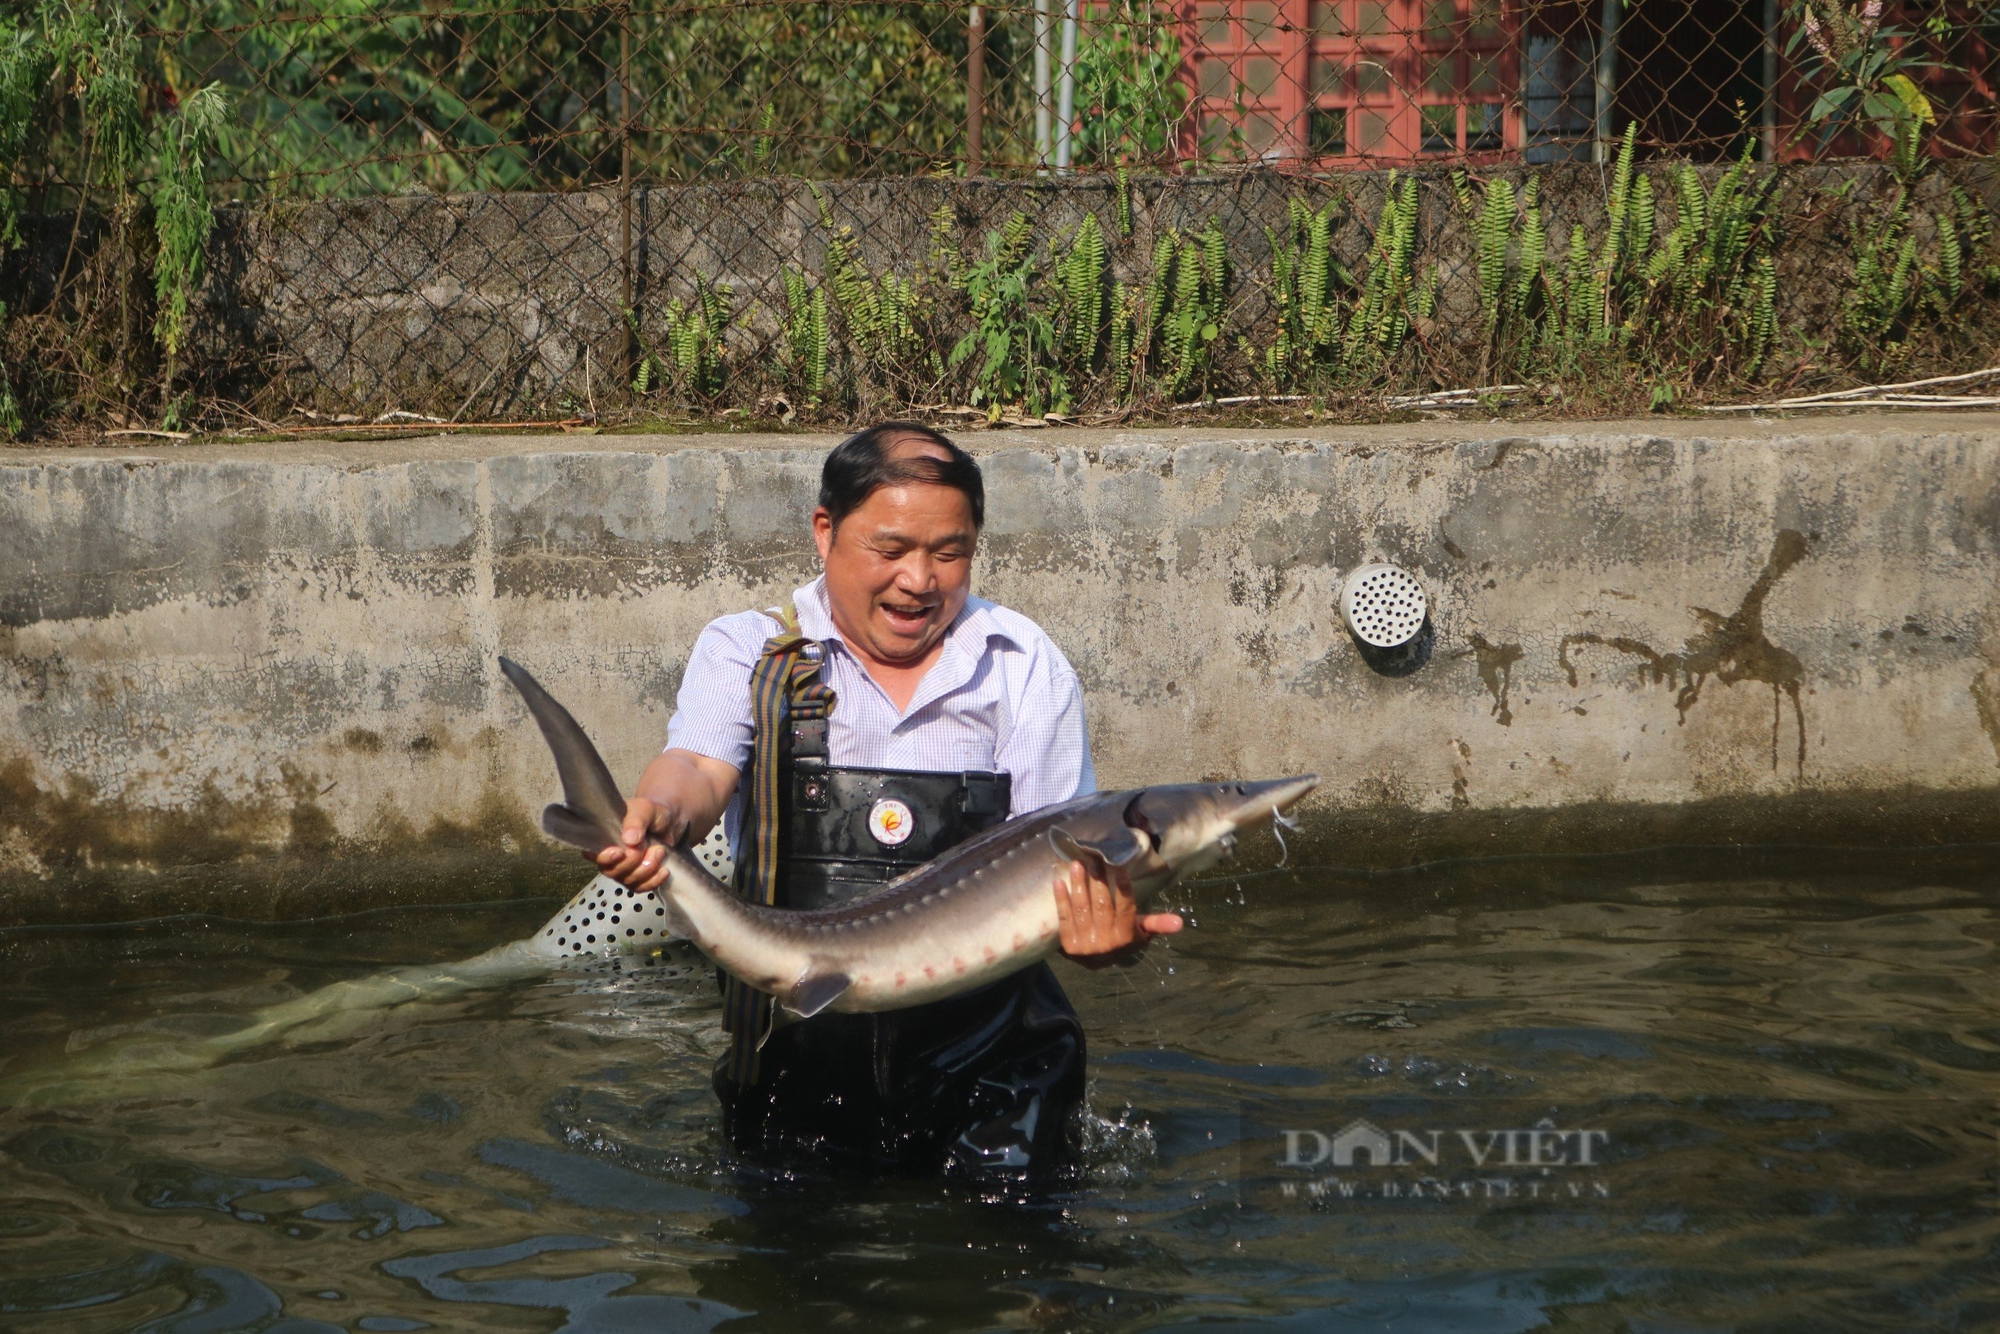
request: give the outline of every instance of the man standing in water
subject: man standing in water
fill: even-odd
[[[628,807],[622,842],[594,858],[603,873],[640,892],[665,882],[660,844],[689,842],[722,818],[737,856],[737,891],[758,901],[802,909],[839,906],[1004,819],[1095,791],[1078,680],[1063,655],[1032,620],[970,594],[971,570],[985,509],[978,464],[944,436],[919,425],[892,422],[857,433],[829,454],[811,523],[824,574],[794,594],[791,607],[731,614],[709,623],[690,654],[664,752],[648,766]],[[1048,1181],[1072,1163],[1071,1123],[1084,1091],[1084,1034],[1051,969],[1042,963],[970,993],[887,1014],[830,1014],[776,1027],[768,998],[726,980],[725,1019],[733,1044],[714,1077],[727,1137],[738,1151],[779,1159],[996,1180]],[[1054,884],[1065,955],[1099,967],[1182,925],[1176,914],[1140,915],[1121,872],[1106,880],[1078,862]]]

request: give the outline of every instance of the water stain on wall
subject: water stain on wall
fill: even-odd
[[[1971,683],[1970,689],[1982,728],[1996,753],[1996,763],[2000,763],[2000,668],[1995,668],[1976,676]]]
[[[42,787],[29,760],[19,755],[0,759],[0,847],[30,858],[29,867],[0,866],[0,871],[31,869],[44,873],[119,868],[152,870],[222,865],[275,855],[312,860],[353,855],[403,855],[429,851],[540,847],[540,835],[514,796],[489,788],[480,794],[467,818],[458,821],[434,814],[422,830],[401,817],[382,823],[365,838],[344,837],[318,800],[318,779],[289,765],[280,765],[280,791],[270,790],[237,799],[225,795],[212,778],[203,781],[194,797],[176,806],[152,806],[105,795],[87,779],[71,775],[59,786]]]
[[[1572,688],[1579,682],[1570,650],[1584,645],[1601,645],[1641,659],[1640,675],[1654,683],[1677,687],[1676,708],[1682,726],[1710,675],[1729,687],[1740,681],[1764,682],[1773,688],[1771,764],[1776,770],[1784,700],[1789,697],[1797,731],[1796,766],[1802,778],[1807,741],[1802,706],[1803,665],[1795,654],[1769,641],[1762,620],[1766,601],[1778,581],[1808,553],[1808,538],[1797,530],[1780,530],[1767,563],[1736,611],[1726,616],[1702,607],[1690,608],[1703,628],[1673,653],[1661,653],[1642,641],[1626,636],[1608,637],[1589,632],[1565,635],[1559,647],[1559,661]]]
[[[1470,651],[1476,658],[1476,669],[1482,682],[1494,701],[1490,713],[1501,726],[1510,726],[1513,718],[1508,702],[1511,685],[1511,667],[1525,655],[1519,643],[1492,644],[1477,632],[1469,635]],[[1467,656],[1462,651],[1457,657]]]

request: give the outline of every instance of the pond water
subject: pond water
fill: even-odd
[[[715,986],[685,959],[635,971],[582,971],[381,1013],[310,1043],[281,1043],[98,1101],[0,1110],[0,1327],[22,1331],[927,1329],[1592,1330],[1964,1329],[2000,1326],[2000,849],[1826,854],[1768,850],[1452,864],[1374,877],[1306,869],[1215,879],[1177,891],[1197,925],[1129,970],[1059,970],[1088,1025],[1092,1074],[1088,1184],[1049,1200],[986,1201],[921,1183],[767,1178],[725,1162],[707,1077],[720,1043]],[[385,967],[461,956],[530,931],[552,905],[519,903],[445,912],[387,911],[285,928],[197,919],[0,934],[1,1081],[123,1041],[222,1032],[260,1006]]]

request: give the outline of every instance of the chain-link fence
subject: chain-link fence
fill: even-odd
[[[426,191],[570,190],[626,181],[669,182],[788,175],[820,179],[976,171],[1005,175],[1132,166],[1177,171],[1256,161],[1305,169],[1452,161],[1603,160],[1630,123],[1649,154],[1724,160],[1752,141],[1763,161],[1886,153],[1897,116],[1926,121],[1931,152],[1992,150],[2000,11],[1985,3],[1850,6],[1838,0],[1683,0],[1203,0],[1175,6],[1054,0],[996,5],[783,0],[645,0],[609,5],[310,0],[295,4],[208,0],[130,8],[146,97],[156,113],[211,81],[227,90],[233,110],[210,163],[216,190],[240,199],[357,196]],[[75,182],[81,145],[54,138],[14,166],[29,190]],[[1841,87],[1860,95],[1822,106]]]
[[[7,351],[0,426],[134,408],[184,420],[200,409],[482,417],[600,416],[612,406],[852,411],[883,402],[1040,414],[1236,392],[1278,398],[1328,383],[1414,386],[1562,369],[1518,348],[1605,332],[1660,296],[1658,273],[1705,245],[1711,270],[1675,318],[1737,345],[1707,379],[1769,378],[1780,331],[1725,327],[1774,316],[1780,214],[1812,215],[1860,284],[1813,307],[1854,326],[1846,348],[1791,357],[1819,371],[1900,365],[1980,286],[1992,213],[1979,179],[1936,159],[1983,161],[1995,148],[2000,9],[1987,2],[1885,5],[1873,0],[1206,0],[1047,0],[999,5],[778,0],[644,0],[608,5],[319,0],[87,5],[11,4],[0,78]],[[1776,189],[1772,168],[1842,158],[1886,162],[1860,185]],[[1426,177],[1406,219],[1399,187],[1354,173],[1390,168]],[[1701,375],[1663,358],[1655,379],[1691,390]],[[1605,251],[1642,206],[1647,233]],[[1725,214],[1744,227],[1747,249],[1716,233]]]

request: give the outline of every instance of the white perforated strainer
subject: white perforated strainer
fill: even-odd
[[[1354,569],[1345,579],[1337,602],[1348,630],[1363,643],[1379,648],[1396,648],[1418,636],[1427,615],[1427,600],[1421,584],[1409,573],[1392,565],[1377,562]]]
[[[692,849],[694,857],[714,875],[725,883],[729,883],[733,875],[734,863],[730,842],[724,834],[724,822],[718,821],[705,838]]]

